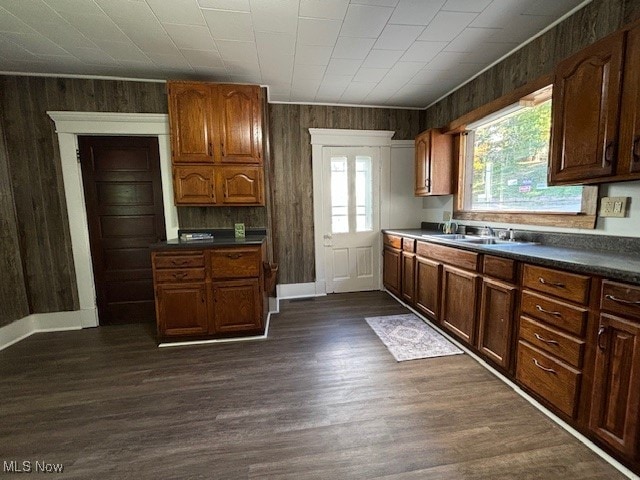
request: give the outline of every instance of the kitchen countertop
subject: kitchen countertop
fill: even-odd
[[[166,241],[155,243],[150,246],[151,250],[184,249],[198,249],[225,246],[256,245],[262,244],[267,239],[266,235],[248,235],[244,238],[236,238],[233,236],[216,236],[210,240],[204,240],[182,241],[179,239],[171,239]]]
[[[618,253],[551,246],[547,246],[543,244],[504,244],[488,245],[469,244],[459,241],[440,238],[443,234],[437,231],[416,229],[384,229],[384,233],[395,234],[433,243],[451,246],[461,249],[500,256],[551,267],[569,270],[574,272],[597,275],[616,280],[640,284],[640,253]]]

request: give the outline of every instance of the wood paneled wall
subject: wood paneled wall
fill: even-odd
[[[392,130],[396,132],[393,139],[413,139],[419,131],[419,111],[415,110],[359,108],[304,105],[270,104],[271,149],[273,166],[273,178],[271,185],[273,200],[273,228],[275,259],[279,264],[278,284],[315,282],[315,258],[311,150],[309,128],[363,129],[372,130]]]
[[[53,124],[45,111],[54,110],[159,113],[167,113],[166,97],[164,84],[139,82],[12,76],[0,76],[0,124],[5,128],[6,152],[5,160],[0,153],[0,177],[2,226],[9,225],[0,235],[0,266],[13,265],[20,259],[22,271],[7,275],[3,267],[1,276],[2,290],[0,301],[14,296],[17,303],[2,309],[1,322],[8,323],[29,313],[40,313],[78,309],[77,292],[57,138]],[[11,231],[10,210],[9,203],[15,205],[15,226]],[[24,297],[29,305],[28,312],[24,311]],[[2,171],[3,163],[9,172],[7,176]],[[11,238],[18,240],[12,243]]]
[[[421,130],[434,127],[441,127],[469,112],[488,103],[545,74],[551,73],[558,62],[608,34],[613,32],[640,14],[640,0],[595,0],[579,11],[459,89],[449,95],[425,111],[421,118]]]

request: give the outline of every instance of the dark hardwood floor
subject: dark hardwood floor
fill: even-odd
[[[212,479],[273,478],[314,479],[612,479],[624,477],[466,355],[461,355],[397,363],[365,322],[363,317],[400,313],[407,311],[383,292],[332,295],[307,301],[283,301],[280,314],[273,317],[268,339],[262,341],[157,349],[150,325],[125,325],[70,332],[36,334],[0,353],[0,461],[41,461],[64,464],[64,478],[137,479],[201,478]]]

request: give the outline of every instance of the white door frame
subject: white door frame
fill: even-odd
[[[321,295],[326,294],[325,250],[323,236],[324,232],[323,225],[324,193],[322,172],[323,158],[322,150],[324,146],[363,147],[379,147],[381,168],[380,175],[380,229],[389,228],[389,210],[388,201],[390,194],[388,178],[390,171],[390,150],[394,131],[327,129],[310,128],[312,151],[313,192],[314,219],[315,268],[316,272],[315,295]],[[382,288],[382,275],[379,271],[379,288]]]
[[[168,114],[159,114],[50,111],[46,112],[55,122],[60,152],[64,188],[77,284],[82,328],[99,326],[95,288],[89,243],[89,234],[81,170],[77,159],[78,135],[156,136],[158,138],[163,197],[163,203],[167,238],[177,238],[178,224],[177,210],[173,202]]]

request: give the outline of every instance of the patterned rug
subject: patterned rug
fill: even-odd
[[[364,318],[398,362],[403,361],[423,358],[436,357],[460,354],[465,353],[415,315],[409,314]]]

